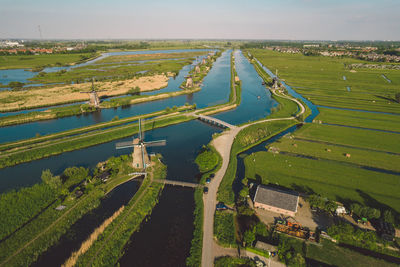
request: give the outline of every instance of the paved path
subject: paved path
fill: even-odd
[[[252,125],[264,122],[286,120],[292,120],[296,117],[289,117],[287,118],[279,118],[262,120],[238,127],[232,128],[228,131],[223,132],[222,134],[212,141],[212,144],[216,149],[222,158],[222,165],[215,175],[215,177],[208,186],[209,190],[208,194],[203,194],[204,212],[203,238],[202,261],[202,267],[209,267],[213,266],[215,255],[213,227],[214,221],[214,216],[217,200],[217,191],[229,164],[231,148],[236,135],[243,129]],[[300,112],[296,115],[299,116],[305,112],[305,107],[297,100],[287,96],[283,96],[279,94],[279,96],[295,101],[300,106]],[[274,95],[278,93],[273,91]]]

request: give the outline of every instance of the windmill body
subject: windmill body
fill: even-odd
[[[96,91],[94,87],[94,78],[92,81],[92,86],[91,91],[81,92],[79,93],[85,93],[89,94],[89,103],[90,105],[95,107],[98,108],[100,104],[100,100],[97,93],[99,92],[103,92],[105,90]]]
[[[116,144],[116,149],[120,149],[129,148],[133,147],[132,160],[132,167],[136,169],[140,169],[146,171],[147,166],[149,166],[151,162],[147,152],[146,147],[165,146],[166,144],[166,140],[161,140],[145,142],[144,139],[144,135],[141,118],[139,120],[139,136],[131,141],[125,142],[121,142]]]

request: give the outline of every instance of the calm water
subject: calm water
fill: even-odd
[[[204,80],[202,90],[193,94],[174,97],[146,103],[137,104],[126,107],[121,107],[101,110],[101,111],[83,115],[43,121],[6,127],[2,127],[0,133],[0,142],[7,142],[34,137],[37,134],[44,135],[81,127],[87,126],[101,122],[109,121],[116,116],[123,118],[149,113],[162,110],[167,107],[180,106],[186,103],[195,103],[200,107],[204,107],[212,105],[215,103],[223,103],[229,101],[230,84],[227,78],[221,79],[221,77],[230,77],[230,51],[226,51],[217,60],[207,76]],[[173,85],[169,86],[162,91],[164,92],[175,91],[179,90],[178,86],[191,67],[186,66],[179,74],[175,80],[171,79]],[[158,93],[161,91],[156,91],[147,93],[150,94]]]
[[[214,49],[178,49],[176,50],[154,50],[128,51],[116,52],[104,53],[99,57],[95,59],[79,64],[71,66],[57,67],[49,67],[44,69],[43,71],[48,72],[56,72],[62,70],[67,70],[92,64],[100,60],[110,56],[126,55],[141,54],[170,53],[190,52],[195,51],[210,51]],[[40,72],[33,72],[28,69],[8,69],[4,70],[0,70],[0,83],[4,85],[8,85],[11,81],[16,81],[24,83],[33,83],[29,79],[37,75]],[[29,86],[36,85],[43,85],[41,84],[29,84]],[[7,90],[4,88],[0,88],[0,90]]]
[[[121,266],[185,266],[185,258],[189,255],[190,243],[193,233],[193,213],[194,209],[193,190],[166,186],[151,216],[151,220],[143,223],[140,231],[131,236],[131,242],[127,245],[124,256],[120,260]],[[162,153],[163,161],[168,167],[167,179],[190,181],[196,181],[199,171],[193,161],[203,145],[208,144],[213,134],[222,130],[198,121],[192,121],[146,132],[146,140],[167,139],[167,146],[150,148],[149,152]],[[130,153],[130,150],[115,150],[115,143],[131,139],[127,138],[114,141],[40,160],[31,162],[0,170],[0,192],[15,188],[31,185],[40,181],[41,170],[47,168],[57,175],[66,167],[75,166],[93,167],[98,162],[113,156]],[[218,115],[232,123],[240,123],[263,117],[269,114],[270,110],[276,103],[271,99],[269,94],[261,84],[261,80],[252,65],[248,63],[241,53],[236,53],[237,67],[238,74],[243,83],[242,104],[238,108],[241,112],[228,112]],[[190,96],[178,97],[168,101],[175,101],[182,98],[184,102],[195,103],[201,107],[227,102],[229,98],[230,86],[230,51],[226,51],[217,61],[204,81],[204,85],[201,91]],[[55,260],[59,257],[57,264],[81,242],[76,239],[69,244],[68,233],[59,245],[62,249],[55,247],[44,255]],[[142,107],[142,112],[147,113],[155,106],[164,101],[144,103]],[[105,112],[100,112],[98,121],[104,121]],[[117,110],[129,111],[129,116],[135,115],[130,108]],[[70,127],[77,127],[72,121]],[[157,257],[154,257],[154,251],[157,251]],[[79,231],[72,230],[72,234]]]
[[[137,191],[140,185],[138,181],[132,180],[113,189],[105,198],[101,200],[99,207],[86,214],[72,225],[66,234],[61,237],[61,238],[58,244],[52,247],[39,257],[37,261],[30,266],[35,266],[39,267],[44,266],[61,266],[70,256],[73,251],[77,251],[80,247],[82,242],[88,238],[95,228],[99,227],[106,219],[110,217],[123,205],[127,204]]]
[[[239,124],[260,119],[265,117],[271,113],[271,109],[279,104],[272,98],[270,93],[262,83],[262,79],[258,74],[251,63],[245,58],[241,51],[235,51],[235,57],[236,71],[242,83],[242,97],[240,106],[233,110],[215,115],[216,118],[226,121],[232,124]]]
[[[303,96],[292,89],[291,86],[287,85],[285,82],[281,80],[281,82],[285,87],[290,95],[291,95],[296,98],[300,99],[306,104],[308,108],[310,108],[312,113],[305,119],[305,122],[312,122],[314,119],[319,113],[319,111],[316,105],[315,106],[312,102],[305,98]],[[262,64],[262,63],[257,60],[257,61],[267,73],[271,78],[277,77],[276,76],[276,75],[271,72],[268,68],[263,65]]]
[[[195,206],[193,194],[194,190],[190,188],[185,188],[166,186],[157,205],[154,209],[151,215],[150,220],[142,224],[140,231],[133,234],[130,241],[126,247],[124,255],[119,262],[120,266],[185,266],[185,260],[189,255],[191,243],[194,228],[193,223],[193,211]]]

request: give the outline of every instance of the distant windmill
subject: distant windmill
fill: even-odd
[[[132,165],[134,168],[141,169],[145,172],[147,167],[150,163],[150,160],[146,150],[146,147],[166,146],[166,140],[161,140],[145,142],[144,139],[144,133],[142,125],[142,121],[143,120],[139,119],[139,129],[138,138],[134,138],[133,141],[121,142],[116,144],[116,149],[120,149],[129,148],[133,147],[133,155],[132,153],[133,160]]]
[[[106,90],[102,90],[96,91],[94,85],[94,78],[92,78],[92,84],[91,91],[81,92],[79,93],[85,93],[89,94],[90,98],[90,102],[89,100],[90,105],[97,107],[99,107],[100,103],[100,100],[97,94],[98,92],[102,92]]]
[[[278,75],[278,71],[276,68],[276,74],[274,78],[273,79],[273,87],[274,89],[278,89],[279,88],[278,84],[279,80]]]
[[[190,88],[193,87],[193,80],[191,75],[184,77],[187,78],[186,83],[186,88]]]

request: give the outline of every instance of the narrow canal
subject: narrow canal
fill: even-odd
[[[211,88],[205,88],[201,91],[190,95],[183,95],[155,101],[136,104],[125,107],[103,109],[97,112],[76,116],[72,116],[56,119],[29,123],[17,125],[2,127],[0,133],[0,142],[7,142],[35,137],[37,134],[44,135],[81,127],[92,125],[97,123],[109,121],[117,116],[121,119],[123,118],[155,112],[165,109],[166,107],[181,106],[187,103],[191,104],[195,102],[200,106],[207,106],[220,99],[215,99],[218,84],[214,84],[211,80]],[[190,63],[181,70],[175,79],[171,78],[168,86],[160,90],[141,93],[147,95],[152,95],[167,92],[179,91],[179,85],[183,82],[184,78],[193,67]],[[225,68],[219,68],[229,63],[230,51],[226,51],[215,63],[209,74],[213,72],[224,72],[221,74],[226,74]],[[219,100],[223,102],[229,98],[229,91],[225,99]],[[203,91],[208,91],[210,94],[204,94]],[[198,58],[195,63],[202,59]]]
[[[151,216],[151,220],[143,223],[139,232],[133,235],[119,263],[123,266],[131,265],[133,261],[141,263],[137,266],[153,266],[157,265],[172,266],[184,266],[186,258],[189,254],[191,240],[193,236],[193,215],[194,207],[193,190],[166,186]],[[163,128],[146,131],[146,140],[166,139],[168,144],[164,147],[156,147],[149,149],[149,153],[161,153],[168,169],[167,179],[190,181],[196,181],[199,171],[194,162],[195,158],[202,146],[209,143],[213,133],[221,132],[222,130],[196,120]],[[58,174],[68,166],[79,166],[92,167],[98,162],[113,156],[130,153],[130,151],[115,150],[115,143],[131,139],[127,138],[31,162],[0,170],[0,192],[34,184],[40,181],[40,174],[43,169],[50,169],[54,174]],[[276,106],[276,102],[272,99],[268,91],[261,84],[262,80],[252,66],[240,52],[235,52],[235,58],[238,74],[243,84],[241,105],[235,110],[216,116],[233,123],[241,123],[262,118],[269,114],[272,107]],[[195,103],[201,107],[227,102],[229,98],[230,88],[230,51],[226,51],[215,63],[209,74],[204,80],[204,85],[201,91],[190,96],[183,96],[184,102]],[[75,247],[79,246],[80,240],[76,239],[68,239],[69,232],[62,238],[60,243],[52,248],[40,258],[38,262],[47,262],[45,258],[56,259],[61,252],[63,257],[72,252]],[[144,104],[145,113],[152,112],[147,110],[157,105],[157,101]],[[80,227],[82,218],[71,231],[79,232]],[[109,196],[111,203],[116,194]],[[154,257],[153,251],[158,251],[158,256]],[[86,236],[92,231],[87,231],[82,237]],[[119,187],[123,190],[125,184]],[[102,211],[102,204],[98,209]],[[99,219],[103,215],[99,212]]]

